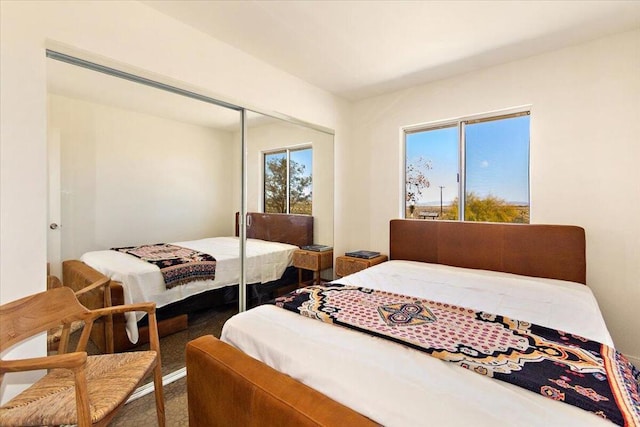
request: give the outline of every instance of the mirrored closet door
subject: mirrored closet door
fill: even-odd
[[[240,310],[261,304],[318,276],[330,281],[334,275],[330,264],[319,271],[298,268],[293,261],[301,246],[316,244],[333,246],[333,132],[286,117],[252,111],[202,95],[53,52],[47,52],[48,91],[49,212],[48,259],[51,274],[63,279],[65,284],[79,290],[103,274],[111,278],[114,304],[153,300],[158,306],[164,373],[184,376],[184,347],[188,341],[204,334],[219,335],[225,320]],[[133,349],[146,341],[146,319],[133,316],[114,320],[114,342],[117,350]],[[207,253],[216,260],[203,259],[215,269],[202,268],[196,281],[161,270],[169,258],[200,257]],[[93,352],[105,351],[104,325],[97,325],[91,340]],[[100,294],[83,297],[87,307],[102,305]]]
[[[241,109],[222,106],[203,98],[199,99],[55,59],[50,57],[47,61],[48,83],[49,204],[50,208],[48,248],[49,271],[77,290],[90,282],[100,273],[109,276],[116,283],[113,304],[148,301],[157,303],[161,329],[172,339],[163,341],[163,363],[166,373],[182,367],[184,343],[200,333],[194,329],[220,328],[223,321],[238,311],[238,285],[241,276],[240,243],[236,235],[236,212],[240,211],[241,179]],[[145,341],[145,318],[115,318],[114,337],[116,348],[126,349]],[[176,268],[180,258],[198,257],[214,252],[216,261],[205,262],[196,277],[202,280],[188,281],[188,274],[175,268],[163,274],[157,266],[171,258]],[[103,332],[96,331],[91,340],[103,352]],[[214,314],[206,316],[186,316],[213,307]],[[103,302],[95,295],[82,302],[90,306]]]
[[[252,212],[282,213],[313,216],[313,234],[311,239],[313,243],[333,247],[334,169],[334,149],[333,134],[329,131],[293,120],[276,117],[248,110],[247,115],[248,126],[246,139],[247,149],[247,210]],[[332,272],[326,272],[326,278],[332,278]]]

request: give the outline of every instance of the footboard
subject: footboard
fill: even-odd
[[[63,262],[63,285],[77,291],[106,276],[78,260],[68,260]],[[139,341],[135,344],[131,343],[126,332],[126,322],[123,314],[115,314],[113,318],[113,333],[114,351],[120,352],[148,342],[148,327],[139,327]],[[187,315],[182,315],[167,319],[158,322],[158,332],[161,337],[187,328]],[[95,309],[103,306],[104,297],[101,289],[97,289],[79,298],[81,303],[90,309]],[[106,352],[105,323],[96,323],[92,329],[91,338],[102,354]],[[110,285],[112,306],[125,304],[122,284],[116,281],[111,281]]]
[[[62,267],[63,272],[62,283],[76,292],[86,287],[92,283],[107,277],[78,260],[69,260],[63,262]],[[104,304],[104,299],[103,288],[98,288],[81,296],[79,299],[84,306],[90,309],[102,308]],[[106,353],[106,338],[105,323],[101,322],[97,322],[92,328],[91,339],[99,349],[101,353]],[[122,327],[125,317],[121,314],[114,314],[113,321],[114,332]],[[113,305],[118,305],[123,303],[114,301],[113,292],[111,299]],[[114,338],[114,345],[115,351],[120,351],[115,345],[115,336]],[[109,287],[113,286],[112,282]]]
[[[308,426],[373,426],[377,424],[362,415],[315,390],[270,367],[208,334],[187,343],[186,354],[189,423],[190,427],[206,426],[280,426],[285,425]]]

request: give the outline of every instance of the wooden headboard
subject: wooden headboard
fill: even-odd
[[[298,246],[313,245],[313,217],[308,215],[281,214],[249,212],[247,215],[247,238],[252,238],[264,240],[291,244]],[[239,234],[239,213],[236,213],[235,232],[237,237]]]
[[[390,221],[390,259],[419,261],[460,267],[498,271],[523,275],[571,281],[586,284],[585,232],[582,227],[563,225],[484,223],[474,222],[410,220],[399,219]]]

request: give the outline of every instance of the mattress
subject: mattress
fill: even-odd
[[[112,250],[105,250],[88,252],[82,255],[80,260],[98,271],[123,285],[125,304],[147,301],[155,303],[158,308],[202,292],[240,283],[239,241],[238,237],[215,237],[196,240],[171,243],[173,244],[209,254],[217,259],[215,280],[198,280],[166,290],[162,274],[158,267],[131,255]],[[246,283],[263,283],[279,279],[287,267],[292,265],[293,252],[299,247],[293,245],[256,239],[247,239],[246,252]],[[137,343],[138,335],[136,323],[145,314],[141,313],[127,313],[127,332],[131,341]]]
[[[348,329],[306,318],[271,305],[265,305],[236,315],[225,323],[220,339],[385,426],[418,425],[481,425],[541,426],[556,425],[606,426],[611,424],[579,408],[552,400],[510,384],[484,377],[450,363],[444,362],[407,347]],[[581,284],[556,280],[406,261],[389,261],[335,281],[342,284],[386,290],[503,315],[574,333],[613,346],[612,340],[595,299],[589,288]]]

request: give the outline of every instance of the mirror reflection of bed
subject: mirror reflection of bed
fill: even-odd
[[[240,268],[237,215],[241,208],[242,190],[241,112],[89,70],[48,58],[50,206],[50,229],[48,239],[48,260],[52,274],[63,279],[65,286],[82,287],[104,274],[112,278],[112,304],[135,302],[137,298],[157,300],[163,356],[163,372],[168,373],[184,367],[184,345],[190,340],[203,334],[217,333],[227,318],[238,312],[238,288]],[[245,264],[257,263],[255,271],[247,271],[246,305],[250,307],[298,284],[298,271],[291,266],[291,251],[300,246],[314,243],[333,244],[333,138],[330,134],[285,120],[247,111],[246,154],[247,210],[252,211],[251,218],[246,220],[247,256],[251,254],[253,239],[292,245],[285,251],[286,265],[280,274],[282,261],[274,261],[272,255],[263,255],[258,263],[246,258]],[[134,279],[134,288],[122,284],[130,274],[96,260],[96,255],[133,257],[123,264],[145,261],[110,249],[160,243],[184,244],[205,252],[210,238],[225,248],[217,254],[215,289],[191,283],[177,286],[165,292],[157,271],[151,280]],[[264,153],[302,147],[313,149],[313,208],[310,215],[260,214],[264,209]],[[117,348],[138,348],[145,343],[145,319],[114,320],[114,343]],[[104,351],[104,325],[96,325],[92,337],[94,352]],[[93,294],[82,301],[87,305],[102,304],[102,296]],[[134,345],[129,338],[139,333],[141,337]]]
[[[157,313],[160,336],[167,336],[187,329],[190,323],[195,328],[182,335],[186,338],[191,338],[202,332],[211,333],[210,328],[219,330],[226,319],[236,312],[238,305],[238,287],[240,271],[238,225],[236,213],[236,235],[200,239],[183,242],[172,242],[172,246],[184,254],[184,248],[213,256],[216,260],[215,275],[188,278],[184,283],[170,287],[166,284],[179,272],[180,265],[169,267],[169,276],[163,277],[161,264],[175,257],[164,244],[159,246],[160,264],[154,265],[127,253],[111,249],[92,251],[83,254],[79,260],[67,260],[63,262],[63,283],[76,291],[97,280],[108,276],[111,280],[111,304],[118,305],[127,302],[153,301],[158,305]],[[301,246],[313,243],[313,216],[303,215],[248,213],[247,218],[247,245],[246,254],[247,308],[263,303],[297,286],[297,271],[291,265],[293,252]],[[113,340],[116,351],[132,349],[148,342],[146,318],[118,315],[113,318]],[[177,344],[169,346],[172,353],[165,363],[165,370],[177,363],[178,369],[182,364],[182,339],[171,337]],[[92,332],[92,340],[100,352],[106,351],[105,325],[97,325]],[[98,307],[103,303],[103,297],[98,291],[82,299],[84,304],[91,307]],[[125,249],[153,250],[159,245],[142,245]],[[181,264],[187,267],[188,274],[194,269],[193,264]]]

